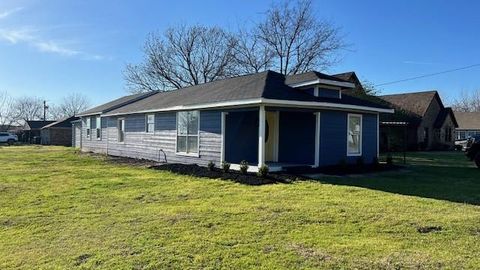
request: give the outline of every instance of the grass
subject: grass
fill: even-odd
[[[278,184],[262,186],[249,186],[221,180],[213,180],[177,175],[167,172],[107,162],[104,158],[76,154],[73,150],[60,147],[0,147],[0,269],[69,269],[73,268],[88,269],[200,269],[273,269],[326,268],[393,269],[404,268],[427,269],[479,268],[480,260],[480,172],[459,153],[410,153],[406,170],[359,177],[328,177],[315,181],[298,181],[291,184]]]

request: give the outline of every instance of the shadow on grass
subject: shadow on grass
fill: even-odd
[[[398,194],[443,200],[459,203],[465,203],[475,205],[480,205],[480,170],[466,161],[463,156],[454,156],[442,154],[436,157],[434,152],[427,154],[417,154],[410,159],[410,164],[407,169],[402,171],[365,176],[353,177],[324,177],[314,181],[337,185],[354,186]]]

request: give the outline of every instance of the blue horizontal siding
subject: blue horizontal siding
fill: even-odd
[[[314,164],[315,152],[315,115],[310,112],[287,112],[281,111],[279,118],[279,162],[298,164]]]
[[[137,114],[133,115],[129,115],[125,117],[125,131],[128,132],[144,132],[145,130],[145,114]]]
[[[219,134],[221,134],[221,112],[219,111],[201,111],[200,114],[201,119],[200,122],[200,130],[204,132]]]
[[[157,113],[155,116],[155,130],[162,131],[172,130],[176,130],[176,113],[174,112],[167,112],[165,113]]]
[[[232,163],[240,163],[240,161],[245,160],[251,164],[258,164],[258,111],[247,111],[245,112],[231,112],[226,115],[225,138],[225,161]]]

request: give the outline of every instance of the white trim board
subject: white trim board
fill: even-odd
[[[252,105],[257,105],[295,107],[322,109],[353,110],[365,112],[371,112],[394,113],[394,109],[389,109],[379,108],[357,105],[345,104],[326,102],[304,101],[284,100],[260,98],[253,99],[248,99],[235,101],[215,102],[196,105],[186,105],[174,106],[166,108],[158,109],[144,110],[132,112],[110,114],[106,114],[103,116],[115,116],[131,114],[145,113],[160,112],[193,110],[204,109],[247,106]]]
[[[348,82],[343,82],[331,80],[323,79],[316,79],[314,80],[306,81],[297,83],[289,84],[288,86],[295,88],[299,87],[303,87],[311,85],[320,84],[330,85],[344,87],[351,88],[355,88],[355,84]]]

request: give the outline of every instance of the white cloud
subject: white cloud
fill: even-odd
[[[55,54],[68,57],[79,57],[84,60],[103,60],[108,58],[98,55],[75,49],[67,46],[63,43],[55,40],[42,38],[39,30],[30,27],[10,28],[4,28],[0,27],[0,40],[12,44],[26,44],[41,52]],[[24,8],[17,8],[8,11],[0,12],[0,19],[6,18],[12,14],[23,9]]]
[[[439,63],[428,62],[416,61],[406,60],[408,61],[404,61],[401,63],[406,64],[421,65],[436,65]]]
[[[0,11],[0,19],[3,19],[11,15],[12,14],[22,10],[24,8],[22,7],[18,7],[13,9],[5,11]]]

